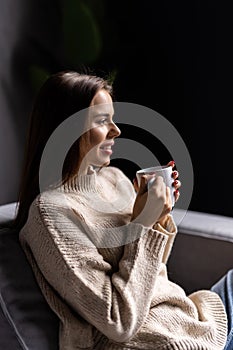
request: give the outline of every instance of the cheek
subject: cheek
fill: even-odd
[[[95,128],[90,131],[90,144],[92,147],[97,145],[102,142],[105,138],[106,133],[105,133],[103,129]]]

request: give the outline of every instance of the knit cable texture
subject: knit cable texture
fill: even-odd
[[[46,191],[38,196],[31,205],[28,219],[20,234],[20,241],[40,287],[48,303],[61,320],[59,347],[62,350],[86,349],[99,350],[122,350],[127,349],[156,350],[220,350],[224,348],[227,332],[227,322],[223,304],[216,293],[203,290],[187,296],[182,288],[168,279],[166,265],[177,231],[173,218],[169,216],[165,228],[156,223],[152,229],[129,221],[135,198],[135,192],[130,181],[120,170],[113,167],[106,167],[97,172],[75,178],[70,186],[64,186]]]

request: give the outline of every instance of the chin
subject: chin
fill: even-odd
[[[110,164],[110,160],[109,160],[103,164],[102,163],[102,167],[105,167],[109,165]]]
[[[110,160],[104,162],[100,165],[98,166],[102,167],[106,167],[110,164]]]
[[[106,160],[95,162],[92,163],[92,165],[96,167],[101,167],[99,168],[104,167],[105,167],[109,165],[110,163],[110,159],[108,160],[106,162]]]

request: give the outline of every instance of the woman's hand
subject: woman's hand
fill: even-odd
[[[179,174],[177,170],[175,170],[172,172],[172,176],[174,180],[173,185],[174,189],[174,193],[175,201],[176,203],[178,200],[180,195],[179,188],[181,187],[181,183],[178,179]],[[162,214],[158,221],[158,223],[159,223],[164,227],[166,226],[167,214],[163,215]],[[175,167],[175,163],[174,161],[170,161],[167,165],[172,167],[173,168]]]
[[[171,198],[170,191],[169,187],[166,187],[162,179],[159,175],[148,192],[147,183],[151,176],[144,175],[141,180],[141,185],[139,189],[136,178],[133,182],[136,193],[137,191],[137,196],[134,207],[131,221],[139,222],[140,221],[147,222],[147,226],[151,227],[157,222],[164,226],[167,219],[167,215],[171,212],[172,208]],[[174,188],[174,192],[175,202],[177,202],[179,198],[180,194],[179,190],[181,183],[178,179],[179,174],[177,170],[172,171],[172,176],[174,180],[173,184]],[[175,167],[175,161],[171,161],[166,165]],[[147,204],[147,197],[150,193],[150,200]],[[154,220],[151,226],[151,221],[154,216]],[[146,204],[148,206],[143,209]],[[144,217],[148,215],[148,218]],[[151,188],[153,191],[151,192]]]
[[[159,176],[154,181],[152,186],[148,189],[147,185],[148,181],[148,175],[143,175],[141,179],[140,187],[139,187],[132,214],[131,221],[142,224],[147,227],[151,227],[162,217],[170,212],[172,208],[170,194],[170,189],[166,186],[164,182],[163,177]]]

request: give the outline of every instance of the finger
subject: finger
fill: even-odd
[[[163,212],[162,210],[162,215],[166,215],[170,213],[172,209],[172,205],[171,192],[169,187],[167,185],[165,190],[166,192],[166,199],[164,205]]]
[[[152,183],[150,187],[158,188],[156,187],[158,187],[164,190],[164,194],[165,192],[165,186],[166,188],[165,184],[164,179],[163,177],[159,175],[160,176],[152,177],[154,178]],[[151,178],[150,179],[151,181]]]
[[[170,188],[167,186],[166,187],[166,202],[167,208],[171,209],[172,207],[171,192]]]
[[[175,180],[172,184],[172,185],[175,189],[179,189],[181,186],[181,181],[179,180]]]
[[[171,160],[173,161],[168,162],[167,166],[171,166],[173,169],[175,166],[175,161]]]
[[[133,185],[136,192],[138,192],[139,188],[137,178],[134,178],[133,181]]]
[[[167,201],[167,196],[168,198],[167,191],[167,187],[162,176],[157,176],[154,180],[152,186],[150,186],[149,191],[149,192],[152,191],[151,193],[156,195],[157,196],[161,199],[163,199],[164,203],[168,202]],[[168,190],[169,192],[169,189]]]
[[[179,177],[179,172],[176,170],[172,172],[172,176],[175,180],[176,179]]]
[[[144,175],[141,177],[140,186],[138,190],[138,193],[141,194],[145,193],[146,191],[147,193],[147,180],[145,175]]]
[[[177,202],[180,196],[180,193],[178,189],[174,191],[175,202]]]

